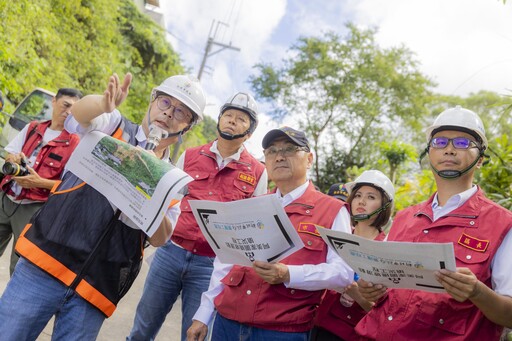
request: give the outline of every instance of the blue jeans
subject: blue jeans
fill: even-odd
[[[283,332],[253,327],[245,325],[235,321],[224,318],[218,312],[213,323],[211,341],[307,341],[309,336],[309,332]]]
[[[104,321],[105,317],[102,313],[79,296],[72,290],[23,258],[20,258],[13,274],[0,300],[0,339],[5,340],[35,340],[54,314],[55,320],[52,335],[52,340],[96,340],[97,336]]]
[[[170,241],[163,246],[157,249],[146,279],[142,296],[137,308],[133,327],[127,340],[154,340],[158,332],[181,292],[182,306],[182,325],[181,336],[182,340],[186,340],[186,333],[192,322],[192,318],[199,307],[202,293],[208,289],[213,267],[214,258],[196,255],[175,245]]]

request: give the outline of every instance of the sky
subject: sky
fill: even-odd
[[[198,76],[208,37],[219,43],[233,47],[222,49],[218,46],[213,46],[200,79],[207,96],[206,113],[216,120],[220,108],[235,92],[244,91],[252,93],[247,78],[255,73],[254,65],[261,62],[282,66],[282,61],[290,56],[290,47],[301,37],[315,36],[320,38],[325,32],[333,31],[342,35],[346,33],[345,23],[350,22],[362,28],[377,27],[376,42],[383,48],[405,46],[414,52],[421,72],[438,84],[436,91],[443,94],[465,96],[480,90],[487,90],[512,95],[512,0],[505,4],[500,0],[269,0],[161,0],[160,5],[164,14],[168,40],[181,57],[183,64],[191,74]],[[268,130],[279,127],[280,123],[271,121],[265,113],[268,104],[260,103],[259,125],[255,133],[245,144],[248,150],[258,157],[262,155],[261,140]],[[286,124],[294,125],[292,120]]]

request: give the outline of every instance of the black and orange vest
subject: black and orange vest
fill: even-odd
[[[47,202],[33,217],[22,233],[16,245],[18,254],[66,285],[108,317],[112,315],[117,304],[130,288],[139,272],[141,265],[145,236],[142,231],[131,228],[119,220],[120,210],[114,211],[108,199],[69,171],[64,174],[62,181],[50,196]],[[113,136],[133,145],[137,144],[135,137],[138,126],[123,117],[120,125]]]

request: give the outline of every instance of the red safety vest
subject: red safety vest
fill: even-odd
[[[181,212],[171,238],[174,242],[190,252],[203,256],[215,257],[215,255],[202,233],[193,215],[189,200],[209,200],[222,202],[233,201],[252,197],[259,180],[265,169],[263,164],[256,159],[244,149],[238,161],[232,161],[220,170],[217,163],[215,154],[210,151],[213,142],[194,148],[187,149],[184,162],[184,170],[195,180],[188,184],[188,194],[181,200]]]
[[[304,332],[312,329],[314,314],[325,290],[311,291],[290,288],[286,288],[283,284],[271,285],[261,279],[251,267],[234,266],[226,277],[221,280],[225,288],[215,299],[215,305],[217,310],[223,317],[256,327],[272,330],[287,332]],[[344,203],[320,192],[310,183],[305,193],[299,198],[286,207],[285,210],[304,243],[304,248],[283,259],[281,263],[292,265],[317,264],[325,263],[327,254],[327,246],[316,230],[318,228],[330,228]]]
[[[328,331],[346,341],[356,341],[360,339],[360,336],[355,332],[354,328],[366,313],[366,311],[355,301],[349,306],[345,306],[340,302],[341,294],[332,290],[328,290],[322,300],[315,318],[315,325]],[[386,236],[384,232],[382,232],[373,240],[382,241]]]
[[[38,174],[42,178],[53,180],[58,180],[60,177],[65,165],[70,158],[71,154],[78,144],[80,139],[78,135],[70,133],[63,129],[60,135],[43,146],[37,155],[33,168]],[[28,158],[42,142],[45,131],[51,124],[51,120],[43,122],[34,121],[30,122],[22,151]],[[28,199],[34,201],[46,201],[50,193],[50,190],[41,188],[31,188],[29,189],[23,188],[20,193],[16,198],[17,200]],[[11,176],[5,176],[0,184],[1,190],[14,197],[10,184]]]
[[[459,303],[447,294],[430,293],[416,290],[390,289],[385,297],[378,302],[356,327],[356,332],[369,339],[390,340],[499,340],[503,328],[488,320],[479,309],[468,300]],[[512,213],[486,198],[479,188],[477,193],[460,207],[434,222],[431,205],[433,198],[424,203],[406,209],[398,213],[388,236],[388,241],[429,242],[451,242],[454,246],[457,267],[467,267],[485,284],[491,288],[491,263],[500,245],[512,226]]]

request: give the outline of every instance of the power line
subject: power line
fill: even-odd
[[[507,60],[497,61],[484,66],[478,70],[461,83],[452,91],[452,95],[460,88],[467,83],[481,72],[486,69],[488,68],[496,65],[499,64],[510,62],[512,61],[512,59],[505,59]]]

